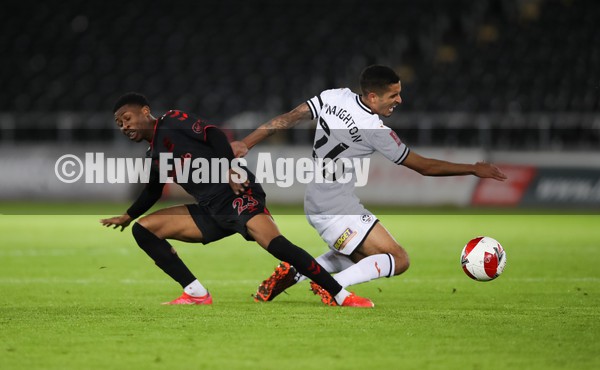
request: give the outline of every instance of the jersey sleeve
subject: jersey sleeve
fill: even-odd
[[[331,89],[323,91],[318,95],[306,101],[306,103],[309,107],[311,112],[311,119],[316,119],[320,115],[321,111],[327,104],[331,104],[331,101],[337,98],[346,91],[350,91],[345,88],[343,89]]]
[[[323,106],[323,101],[321,97],[321,94],[318,95],[306,101],[306,103],[308,106],[311,112],[311,119],[316,119],[319,115]]]
[[[159,181],[159,173],[153,169],[150,174],[149,182],[146,185],[138,197],[126,212],[131,218],[136,219],[150,209],[161,197],[164,184]]]
[[[217,158],[226,158],[230,161],[234,159],[234,154],[230,144],[224,132],[214,126],[209,126],[206,131],[206,141],[212,148]]]
[[[378,151],[388,159],[398,165],[402,164],[408,155],[410,150],[400,139],[394,130],[382,125],[382,127],[374,130],[370,130],[370,135],[369,140],[374,149]]]

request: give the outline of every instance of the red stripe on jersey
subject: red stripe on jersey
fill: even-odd
[[[160,119],[156,119],[155,122],[153,130],[153,134],[152,138],[150,142],[150,148],[153,149],[154,141],[154,140],[156,136],[156,132],[159,120]]]
[[[397,144],[399,147],[402,143],[400,139],[397,135],[392,129],[389,133],[389,134],[394,140]]]

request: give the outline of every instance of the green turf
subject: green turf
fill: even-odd
[[[134,243],[131,233],[102,228],[97,220],[113,213],[90,216],[95,210],[76,215],[0,215],[0,369],[428,369],[600,369],[600,215],[483,215],[459,214],[381,215],[381,220],[411,255],[411,268],[404,276],[377,280],[351,289],[374,300],[374,310],[325,307],[309,292],[307,282],[297,285],[273,302],[264,304],[253,303],[250,296],[260,281],[270,274],[277,261],[257,246],[237,236],[206,246],[175,243],[181,256],[214,296],[212,307],[168,307],[157,303],[175,298],[181,289],[162,274]],[[508,264],[504,274],[496,281],[481,284],[466,277],[459,266],[459,254],[466,240],[479,235],[489,235],[501,241],[507,252]],[[275,216],[282,230],[291,239],[316,256],[326,249],[302,216]],[[123,207],[102,207],[102,212]]]

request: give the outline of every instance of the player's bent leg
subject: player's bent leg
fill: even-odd
[[[247,222],[246,226],[250,235],[262,247],[275,257],[294,266],[299,272],[316,281],[323,283],[322,287],[334,295],[338,294],[342,289],[340,285],[317,263],[313,257],[304,250],[295,245],[281,235],[276,225],[270,216],[265,214],[260,214],[253,217]]]
[[[304,250],[293,244],[280,234],[277,227],[271,217],[265,214],[259,214],[250,219],[246,224],[249,234],[264,248],[275,257],[294,266],[299,272],[317,283],[334,298],[336,302],[342,305],[346,305],[346,300],[351,294],[340,286],[334,278],[321,266],[316,261],[313,257]],[[365,307],[368,300],[369,307],[373,306],[370,300],[358,297],[364,301]]]
[[[164,239],[168,238],[186,241],[201,241],[202,235],[193,221],[185,206],[179,206],[158,211],[143,218],[133,225],[132,230],[133,236],[140,247],[155,263],[162,270],[184,288],[183,294],[178,298],[164,304],[172,304],[176,305],[185,304],[212,304],[212,298],[208,292],[196,278],[179,257],[173,247]]]
[[[389,254],[393,259],[393,275],[399,275],[406,271],[409,267],[410,263],[408,255],[404,249],[393,237],[383,225],[379,221],[373,228],[361,245],[354,250],[350,257],[355,263],[356,263],[370,256],[381,254]]]
[[[184,205],[178,205],[159,210],[149,215],[140,218],[137,222],[161,239],[173,239],[186,242],[202,242],[202,234],[189,212],[188,208]]]
[[[343,254],[332,250],[330,250],[315,258],[318,263],[328,272],[331,274],[340,272],[356,264],[351,260],[349,256]],[[299,273],[295,278],[297,282],[301,282],[307,278]]]
[[[393,238],[382,225],[377,223],[361,244],[351,253],[350,258],[357,263],[335,275],[335,279],[344,287],[361,283],[384,277],[389,277],[400,274],[408,269],[408,256],[404,250]]]
[[[286,262],[281,262],[270,276],[260,284],[256,292],[253,296],[255,301],[270,301],[290,287],[306,279],[306,277],[298,272],[293,266]],[[330,250],[315,259],[329,274],[340,272],[355,264],[348,256]]]
[[[296,269],[289,263],[284,261],[279,264],[271,275],[260,284],[255,294],[253,294],[254,300],[258,302],[263,301],[270,301],[288,288],[296,283],[294,277],[297,273]],[[246,226],[250,234],[257,243],[267,251],[269,245],[272,240],[281,235],[276,225],[273,221],[271,217],[265,214],[258,214],[249,220]]]

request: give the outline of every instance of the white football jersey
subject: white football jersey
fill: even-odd
[[[307,101],[313,119],[317,120],[313,149],[313,156],[316,161],[333,160],[339,165],[341,158],[346,158],[345,163],[370,156],[374,151],[378,151],[391,161],[399,165],[405,160],[409,152],[409,148],[401,142],[395,132],[383,124],[378,115],[374,113],[361,101],[359,96],[347,88],[327,90]],[[327,214],[331,215],[358,214],[364,210],[359,199],[354,193],[356,174],[354,166],[344,167],[344,173],[350,173],[353,179],[345,183],[338,181],[312,181],[307,186],[305,196],[305,213],[310,214]]]

